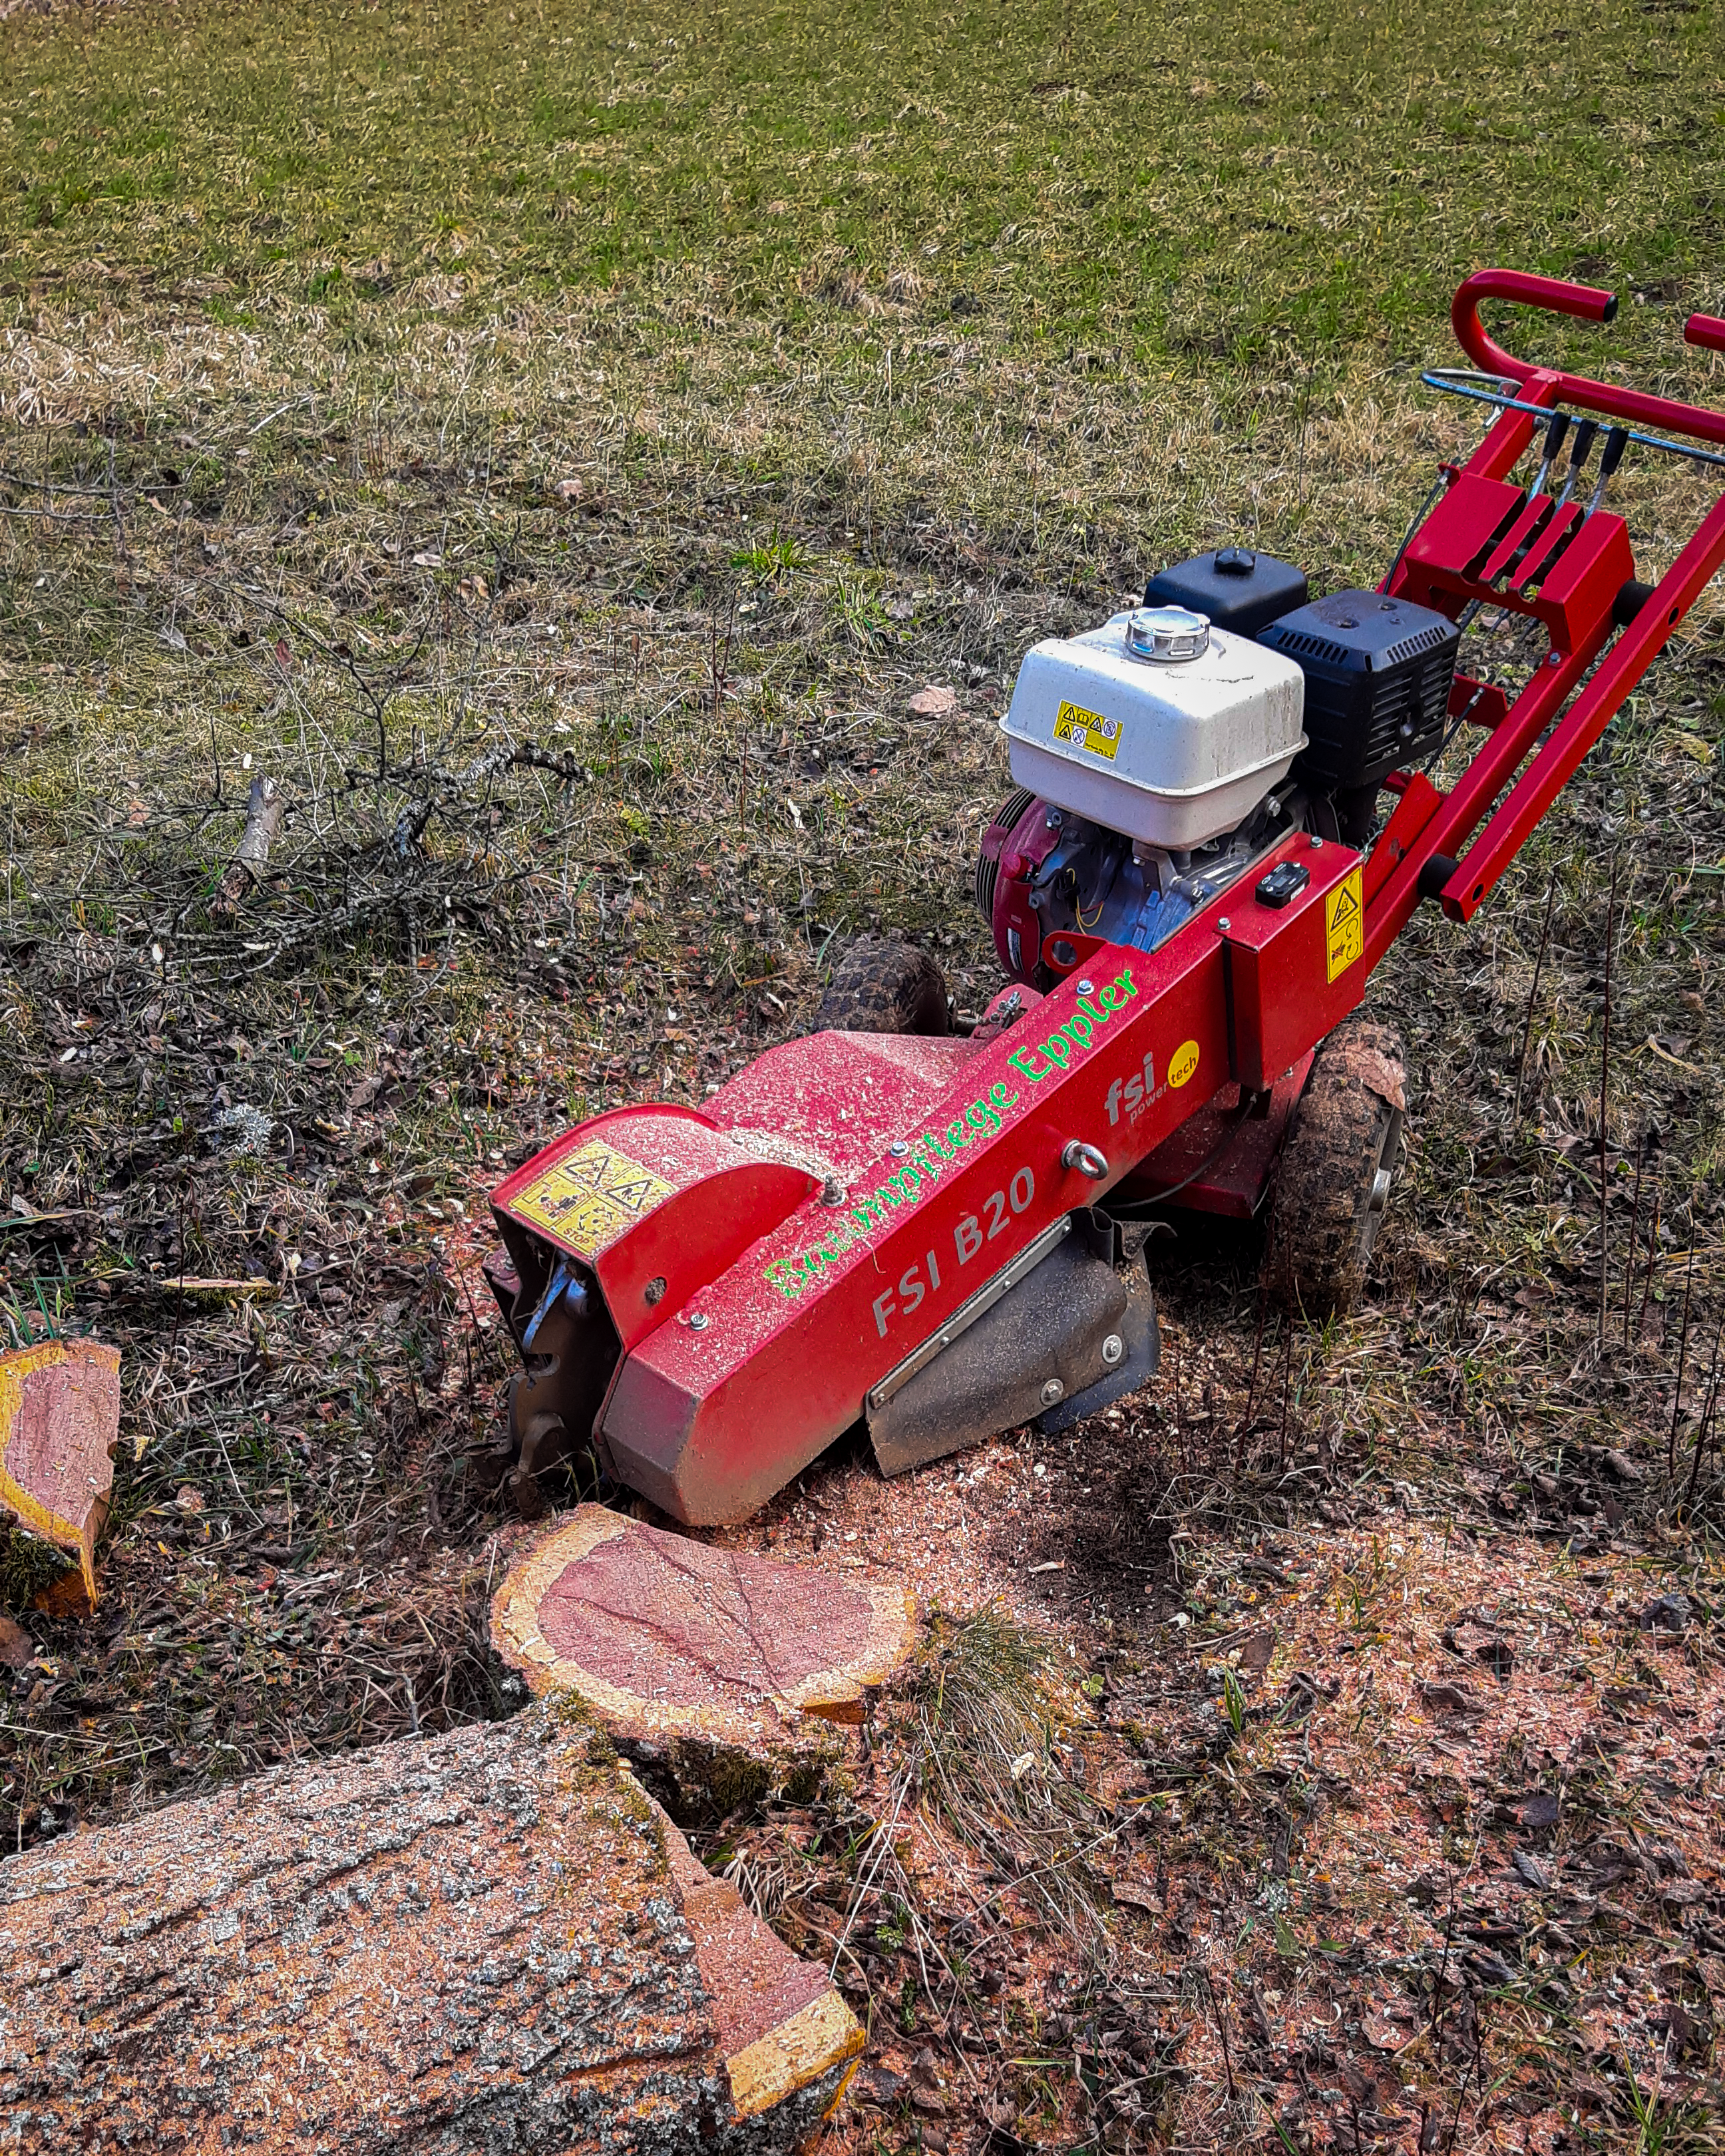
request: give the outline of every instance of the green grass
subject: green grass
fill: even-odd
[[[1127,9],[1065,0],[1028,6],[696,8],[656,6],[209,7],[8,26],[4,228],[16,285],[80,303],[173,294],[231,321],[307,300],[322,302],[336,339],[363,344],[368,317],[408,280],[462,276],[470,316],[526,293],[700,290],[716,310],[793,326],[851,278],[866,292],[897,271],[955,293],[1031,352],[1081,339],[1140,358],[1186,350],[1243,360],[1356,343],[1417,353],[1456,273],[1486,251],[1560,275],[1609,271],[1624,284],[1717,275],[1722,91],[1716,4],[1513,6],[1487,12],[1402,6]]]

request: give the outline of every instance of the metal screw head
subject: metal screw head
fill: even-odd
[[[706,1329],[710,1322],[706,1313],[697,1312],[691,1315],[689,1320],[690,1329],[698,1332]]]
[[[1310,839],[1310,848],[1314,850],[1321,849],[1323,843],[1322,837],[1317,834],[1312,834]]]
[[[1065,1388],[1062,1381],[1056,1378],[1051,1378],[1045,1383],[1041,1389],[1040,1398],[1043,1406],[1050,1407],[1055,1404],[1064,1397]]]
[[[1090,995],[1094,993],[1094,986],[1091,981],[1086,978],[1080,979],[1076,984],[1077,993],[1081,995]]]
[[[1219,931],[1225,932],[1230,928],[1230,921],[1229,916],[1224,916],[1219,918],[1218,926]]]
[[[901,1139],[895,1139],[890,1142],[888,1149],[891,1155],[895,1158],[902,1158],[908,1153],[907,1143]]]
[[[844,1203],[847,1194],[845,1186],[835,1178],[829,1177],[824,1182],[820,1194],[821,1202],[827,1207],[837,1207]]]
[[[1101,1358],[1106,1367],[1112,1369],[1123,1359],[1126,1351],[1124,1341],[1119,1334],[1109,1334],[1101,1344]]]

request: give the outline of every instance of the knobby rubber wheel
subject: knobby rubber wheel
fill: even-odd
[[[946,983],[939,966],[926,952],[897,941],[870,934],[855,942],[836,965],[814,1020],[812,1030],[840,1030],[931,1035],[950,1034],[952,1024]]]
[[[1398,1031],[1357,1015],[1345,1021],[1319,1048],[1279,1164],[1271,1250],[1266,1260],[1270,1288],[1286,1306],[1317,1322],[1349,1312],[1363,1291],[1367,1265],[1378,1236],[1402,1147],[1405,1112],[1405,1046]]]

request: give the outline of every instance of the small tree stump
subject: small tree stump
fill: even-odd
[[[726,1811],[778,1787],[802,1795],[843,1748],[843,1727],[862,1722],[867,1691],[891,1675],[914,1639],[915,1597],[902,1584],[718,1547],[655,1529],[598,1505],[586,1505],[537,1540],[511,1567],[492,1603],[492,1643],[537,1693],[574,1693],[646,1777],[662,1781],[679,1810]]]
[[[118,1348],[90,1339],[47,1340],[0,1357],[0,1502],[29,1531],[77,1558],[89,1605],[95,1601],[95,1544],[108,1512],[113,1476],[112,1448],[117,1440],[121,1404]]]
[[[701,1865],[603,1738],[542,1707],[515,1719],[267,1774],[124,1825],[72,1835],[0,1861],[0,2147],[28,2152],[126,2148],[211,2156],[241,2148],[267,2156],[568,2156],[586,2150],[675,2156],[761,2156],[802,2146],[839,2097],[863,2035],[824,1970],[798,1959]]]

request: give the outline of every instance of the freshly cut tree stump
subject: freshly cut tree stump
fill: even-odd
[[[603,1738],[541,1706],[513,1720],[270,1773],[206,1799],[178,1804],[125,1825],[78,1833],[0,1861],[0,2148],[33,2152],[96,2148],[291,2156],[529,2156],[599,2150],[657,2156],[764,2156],[802,2147],[842,2092],[863,2034],[824,1970],[797,1958],[701,1865]]]
[[[117,1440],[121,1405],[118,1348],[90,1339],[47,1340],[0,1357],[0,1502],[26,1529],[74,1555],[80,1563],[85,1599],[92,1608],[95,1600],[95,1543],[107,1515],[113,1478],[112,1449]]]
[[[669,1781],[668,1798],[678,1809],[728,1810],[776,1787],[801,1793],[844,1748],[843,1726],[862,1722],[867,1690],[885,1681],[914,1639],[915,1595],[902,1585],[705,1544],[591,1504],[581,1507],[537,1541],[512,1565],[492,1604],[492,1643],[536,1692],[573,1694],[649,1779]]]

